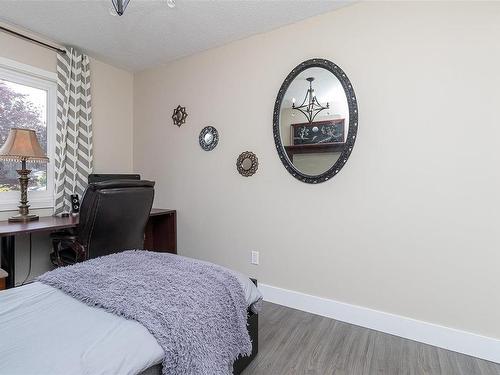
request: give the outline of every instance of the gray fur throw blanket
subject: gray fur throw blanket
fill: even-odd
[[[234,360],[240,355],[251,355],[251,344],[246,325],[247,319],[247,308],[243,289],[236,276],[229,270],[221,266],[176,255],[138,250],[132,250],[101,257],[50,271],[39,277],[38,281],[59,289],[90,306],[96,306],[128,319],[136,320],[147,328],[164,350],[163,375],[231,375]]]

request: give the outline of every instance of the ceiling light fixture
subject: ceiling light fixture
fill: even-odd
[[[121,16],[123,15],[125,10],[128,5],[130,0],[112,0],[113,5],[116,12],[119,16]]]
[[[131,0],[112,0],[112,2],[114,9],[114,13],[111,8],[109,12],[113,15],[115,15],[122,16],[124,13],[130,1]],[[174,0],[166,0],[167,6],[170,8],[174,8],[176,5],[176,1]]]
[[[330,108],[327,101],[326,106],[322,106],[318,101],[314,90],[312,87],[312,83],[315,79],[314,77],[310,77],[306,79],[309,82],[310,86],[301,105],[296,107],[295,104],[295,98],[293,98],[292,108],[297,110],[301,112],[307,119],[309,123],[312,123],[319,112]]]

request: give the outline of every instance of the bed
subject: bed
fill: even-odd
[[[135,374],[152,375],[161,374],[164,351],[157,340],[145,326],[135,321],[109,312],[102,308],[89,305],[46,283],[38,282],[0,292],[0,374],[20,374],[24,375],[37,374],[93,374]],[[233,271],[242,289],[247,307],[248,330],[252,344],[252,355],[238,358],[234,363],[234,373],[239,374],[256,355],[258,348],[257,326],[258,316],[255,311],[255,307],[262,297],[256,286],[256,281]]]

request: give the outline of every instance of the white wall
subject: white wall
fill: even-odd
[[[129,72],[91,58],[91,83],[94,139],[94,172],[99,173],[131,173],[133,168],[133,75]]]
[[[134,170],[157,181],[156,205],[178,209],[179,253],[221,263],[259,278],[264,283],[500,338],[498,287],[499,283],[500,241],[497,228],[500,218],[500,164],[498,102],[500,95],[500,3],[452,2],[366,2],[214,49],[134,75]],[[277,92],[286,75],[301,61],[314,57],[329,58],[346,71],[357,93],[360,117],[358,139],[346,167],[331,181],[317,185],[302,184],[285,171],[275,151],[272,132],[272,112]],[[239,152],[253,150],[259,157],[259,171],[251,178],[238,175],[235,164]],[[200,149],[197,135],[205,125],[215,126],[220,132],[220,143],[212,153]],[[190,116],[182,127],[172,126],[171,112],[178,104],[185,105]],[[260,250],[261,265],[250,266],[250,250]],[[307,197],[307,205],[298,204],[301,197]]]
[[[132,150],[133,92],[133,77],[131,73],[91,58],[91,85],[93,113],[94,151],[94,172],[131,172],[133,161]],[[49,71],[56,72],[56,53],[52,51],[4,33],[0,32],[0,56]],[[48,235],[44,234],[35,234],[33,238],[33,277],[49,269],[50,263],[48,256],[51,250]],[[18,282],[23,280],[27,272],[28,264],[28,235],[17,237],[16,256],[17,261],[16,278]],[[13,212],[0,212],[0,220],[4,220],[13,214]],[[43,216],[52,214],[52,210],[34,210]]]

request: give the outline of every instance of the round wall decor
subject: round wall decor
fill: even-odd
[[[202,149],[206,151],[210,151],[212,150],[217,146],[219,138],[218,132],[214,127],[210,126],[207,126],[201,130],[199,137],[199,143]]]
[[[243,176],[248,177],[254,175],[258,168],[258,157],[252,152],[246,151],[241,153],[238,158],[236,164],[238,172]]]
[[[174,109],[172,117],[174,125],[176,125],[179,127],[183,124],[184,124],[188,115],[186,111],[186,108],[181,106],[182,105],[179,105]]]

